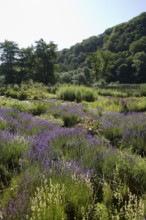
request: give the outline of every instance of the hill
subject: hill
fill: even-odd
[[[79,83],[94,83],[101,80],[106,82],[117,81],[124,83],[137,83],[146,82],[146,76],[144,76],[146,69],[146,12],[145,12],[125,23],[120,24],[113,27],[109,28],[103,33],[97,36],[93,36],[89,38],[84,40],[80,43],[76,44],[69,49],[64,49],[58,52],[57,64],[60,74],[60,81]]]

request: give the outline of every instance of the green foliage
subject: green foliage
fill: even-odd
[[[75,78],[75,83],[80,82],[82,77],[82,83],[93,84],[98,81],[103,80],[108,83],[118,81],[121,83],[141,83],[146,82],[145,75],[145,56],[142,54],[135,58],[134,57],[136,53],[141,53],[145,54],[146,34],[146,14],[145,12],[125,23],[120,24],[108,29],[102,34],[96,37],[96,36],[91,37],[73,46],[69,49],[65,49],[59,52],[57,62],[58,68],[61,73],[64,72],[77,71],[82,68],[82,71],[79,75],[73,74]],[[84,70],[86,68],[88,68],[90,73],[90,80],[85,77]],[[67,74],[69,79],[70,75]],[[71,83],[71,80],[68,81]]]
[[[144,36],[142,37],[136,41],[133,41],[131,44],[129,49],[131,53],[135,54],[135,53],[144,51],[145,53],[146,51],[146,36]]]
[[[143,52],[139,52],[135,53],[134,57],[133,58],[133,66],[135,70],[135,74],[137,78],[137,82],[140,83],[144,83],[146,82],[146,78],[144,73],[146,70],[146,53],[142,51]]]
[[[86,214],[92,192],[88,188],[85,183],[80,182],[80,180],[79,180],[74,177],[66,179],[66,177],[64,177],[64,183],[60,182],[56,182],[57,179],[50,179],[49,181],[44,177],[41,182],[40,186],[36,188],[35,196],[32,198],[30,203],[31,207],[31,215],[30,219],[43,219],[48,218],[53,220],[54,219],[66,219],[75,218],[82,219]]]
[[[18,54],[19,49],[17,44],[11,41],[6,40],[2,43],[0,43],[1,56],[0,59],[2,61],[1,70],[5,78],[5,82],[8,83],[14,83],[17,75],[17,71],[15,67],[16,67],[16,61]]]
[[[112,144],[115,146],[118,146],[118,143],[121,138],[122,138],[123,130],[118,124],[118,122],[116,126],[106,127],[108,128],[104,129],[103,134],[104,135],[106,139],[108,139],[111,143]]]
[[[2,91],[4,96],[5,94],[8,98],[9,97],[21,100],[31,99],[38,100],[43,98],[44,99],[45,99],[51,96],[50,95],[48,89],[44,84],[40,83],[35,83],[30,81],[26,83],[22,83],[21,85],[16,84],[12,85],[8,85],[7,88],[3,88]]]
[[[108,29],[103,33],[97,36],[93,36],[71,47],[71,48],[56,52],[56,46],[53,42],[47,43],[42,39],[36,41],[34,46],[20,49],[17,44],[11,41],[6,41],[0,44],[1,55],[0,81],[3,83],[16,83],[20,84],[24,81],[31,79],[35,82],[39,82],[52,85],[58,82],[62,84],[65,83],[72,83],[78,85],[84,84],[85,85],[91,85],[98,82],[103,81],[107,83],[119,81],[121,83],[145,83],[146,81],[145,73],[146,69],[146,52],[145,48],[146,42],[146,14],[145,12],[125,23],[117,25]],[[24,100],[23,94],[19,96]]]
[[[12,175],[10,171],[6,168],[6,166],[0,163],[0,181],[1,179],[0,184],[0,190],[6,189],[4,188],[7,187],[9,185]]]
[[[142,96],[146,96],[146,84],[141,84],[140,87],[140,95]]]
[[[70,114],[66,114],[64,113],[61,117],[63,121],[63,125],[66,127],[72,127],[78,124],[81,120],[81,119],[77,114],[73,114],[75,113],[68,115]]]
[[[36,41],[36,43],[35,47],[29,47],[24,49],[19,49],[17,44],[11,41],[7,41],[7,39],[4,43],[0,43],[1,56],[0,58],[2,62],[1,67],[1,71],[5,78],[5,83],[19,83],[19,84],[23,81],[28,81],[26,80],[32,79],[36,82],[41,82],[45,84],[51,83],[52,85],[55,81],[54,72],[54,65],[56,57],[56,46],[55,44],[51,42],[48,44],[42,39],[38,40],[40,41]]]
[[[48,180],[43,178],[42,181],[41,185],[36,189],[35,196],[31,199],[30,204],[31,213],[31,217],[26,216],[27,220],[28,218],[31,220],[40,219],[48,219],[52,220],[56,218],[57,219],[66,219],[66,216],[63,205],[63,194],[65,193],[64,190],[64,185],[56,184],[52,184],[52,182],[51,178],[48,184]]]
[[[109,220],[109,216],[107,207],[102,203],[97,203],[95,206],[95,215],[96,219],[101,220],[105,219],[103,220]]]
[[[25,150],[28,148],[28,143],[25,139],[24,137],[18,136],[16,137],[10,141],[4,140],[2,139],[0,144],[1,152],[0,159],[2,164],[3,164],[10,169],[15,169],[19,168],[19,159],[24,151]]]
[[[5,206],[5,211],[3,217],[4,220],[6,220],[8,215],[11,220],[16,219],[21,219],[23,215],[25,219],[36,219],[40,220],[48,218],[51,219],[81,219],[86,218],[88,219],[92,212],[93,204],[93,191],[92,186],[90,180],[87,176],[76,176],[75,173],[64,175],[61,173],[57,175],[51,174],[44,172],[40,175],[36,169],[32,168],[26,172],[24,172],[20,178],[16,177],[12,179],[10,186],[6,190],[2,197],[2,203],[0,204],[0,208]],[[9,205],[10,199],[12,204],[16,208],[16,212],[13,212],[13,215],[9,216]],[[21,198],[24,203],[22,208],[21,203]],[[30,180],[28,177],[29,174]],[[22,181],[25,180],[25,183]],[[68,167],[70,166],[68,163]]]
[[[61,135],[54,140],[53,141],[52,143],[54,147],[54,151],[57,152],[59,152],[66,160],[70,159],[79,160],[81,156],[88,147],[87,146],[87,142],[85,138],[82,133],[77,135],[76,134],[75,140],[72,134],[65,135]]]
[[[27,97],[27,92],[23,90],[18,91],[15,89],[9,86],[6,91],[5,94],[8,98],[9,97],[15,98],[20,100],[24,100],[27,99],[28,95]]]
[[[91,102],[95,100],[96,98],[95,91],[92,89],[87,87],[81,86],[70,86],[66,85],[61,87],[60,87],[57,92],[57,96],[61,99],[67,101],[74,101],[79,102],[84,101]]]
[[[91,37],[85,40],[84,39],[82,43],[78,43],[69,49],[63,49],[63,50],[58,52],[57,64],[59,68],[60,72],[66,72],[70,71],[75,70],[78,68],[84,68],[88,67],[87,63],[89,54],[96,51],[98,47],[100,47],[102,44],[103,38],[102,34],[100,37],[94,36]]]
[[[17,172],[20,172],[21,168],[20,159],[23,153],[27,150],[29,145],[28,142],[29,141],[26,141],[24,137],[20,136],[18,136],[9,140],[9,136],[7,141],[6,139],[1,137],[0,147],[1,151],[0,158],[0,190],[2,190],[6,187],[8,187],[13,176],[16,175]],[[6,134],[9,135],[10,135],[11,134]]]
[[[33,102],[33,106],[30,111],[32,114],[36,116],[36,115],[40,115],[46,112],[47,107],[44,103],[38,102],[34,103]]]
[[[97,89],[97,93],[102,96],[106,96],[119,97],[126,97],[130,95],[125,92],[119,91],[115,89]]]
[[[146,106],[145,97],[140,97],[142,98],[133,98],[125,99],[121,100],[121,110],[119,111],[124,112],[144,112],[146,110]]]
[[[143,200],[138,198],[135,194],[132,194],[128,187],[116,177],[116,179],[114,176],[114,178],[109,185],[105,180],[103,183],[103,203],[99,203],[98,202],[97,207],[101,208],[98,211],[96,208],[96,215],[99,216],[99,219],[103,219],[100,217],[105,216],[105,219],[122,219],[127,220],[132,219],[142,219],[144,215],[144,204]]]

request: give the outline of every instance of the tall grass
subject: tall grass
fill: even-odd
[[[146,84],[141,84],[140,87],[140,95],[142,96],[146,96]]]
[[[95,91],[91,88],[90,88],[83,86],[67,85],[63,85],[65,86],[60,87],[57,92],[57,94],[58,98],[66,101],[74,101],[78,102],[85,101],[90,102],[95,101],[96,97],[96,95]]]

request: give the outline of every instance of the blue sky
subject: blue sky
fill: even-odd
[[[68,48],[76,43],[81,42],[82,40],[94,35],[97,35],[102,33],[108,28],[120,23],[125,22],[129,20],[143,12],[146,12],[146,0],[0,0],[0,42],[3,42],[5,39],[14,41],[14,42],[18,43],[19,47],[25,47],[29,46],[42,37],[48,44],[51,41],[58,45],[58,49]]]

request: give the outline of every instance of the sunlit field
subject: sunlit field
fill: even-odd
[[[146,216],[146,113],[145,115],[146,108],[145,85],[135,88],[127,87],[124,92],[119,88],[89,88],[81,86],[62,86],[57,89],[48,88],[42,84],[37,83],[35,84],[26,84],[3,87],[0,90],[0,199],[0,219],[5,220],[75,220],[114,220],[118,219],[123,220],[143,220]],[[51,89],[56,92],[51,93]]]

